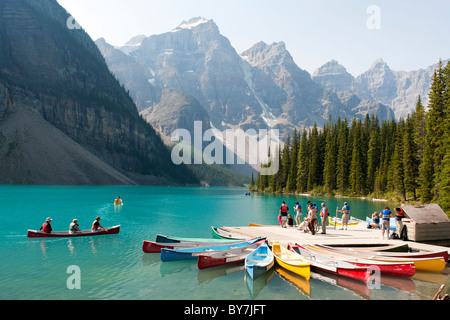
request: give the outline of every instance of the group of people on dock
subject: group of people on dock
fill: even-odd
[[[279,210],[279,214],[278,218],[280,226],[284,228],[290,227],[294,227],[294,222],[297,229],[301,231],[303,230],[305,233],[309,231],[313,236],[319,228],[318,215],[320,216],[322,228],[321,229],[321,234],[326,234],[326,228],[329,215],[329,211],[324,202],[321,205],[320,212],[316,204],[309,201],[307,203],[307,214],[303,219],[302,214],[302,208],[298,201],[294,204],[294,209],[296,213],[295,220],[293,219],[292,215],[288,213],[289,209],[284,200]],[[342,228],[348,229],[347,228],[350,212],[350,208],[346,201],[342,209],[337,211],[342,213]]]
[[[318,216],[320,216],[321,222],[321,234],[326,234],[326,228],[329,215],[329,211],[324,202],[321,205],[320,212],[316,204],[309,201],[307,203],[307,214],[303,219],[302,214],[302,208],[298,201],[294,204],[295,220],[289,212],[289,208],[283,200],[279,210],[278,221],[282,228],[295,227],[300,231],[309,232],[313,235],[319,231],[319,225]],[[395,215],[391,212],[389,207],[385,207],[380,213],[376,212],[372,213],[372,222],[368,224],[368,229],[381,229],[382,233],[382,238],[390,239],[390,219],[395,217],[396,223],[396,233],[401,239],[404,232],[402,219],[406,217],[405,211],[400,206],[394,209]],[[340,230],[347,230],[350,216],[350,207],[346,201],[341,210],[337,210],[337,213],[342,213],[342,218],[339,222],[340,226]],[[333,222],[338,224],[338,220]]]
[[[45,233],[51,233],[53,230],[51,225],[52,219],[53,218],[48,217],[39,230]],[[105,230],[107,229],[100,225],[100,221],[101,219],[100,217],[96,217],[92,224],[91,230],[92,232],[103,231],[107,231]],[[69,226],[69,233],[73,234],[74,233],[80,232],[82,231],[79,227],[77,219],[73,219]]]
[[[381,239],[384,239],[386,234],[386,238],[390,237],[389,233],[390,227],[390,219],[395,217],[396,225],[396,234],[402,238],[404,231],[402,219],[406,217],[405,211],[400,207],[394,208],[395,215],[391,212],[389,207],[387,206],[379,213],[375,211],[372,215],[372,222],[368,224],[368,229],[381,229],[382,233]],[[381,227],[380,224],[380,218],[381,220]]]

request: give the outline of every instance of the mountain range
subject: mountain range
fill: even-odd
[[[213,20],[194,18],[163,34],[150,36],[138,35],[121,47],[114,47],[101,38],[94,43],[84,30],[66,26],[71,15],[54,0],[0,0],[0,183],[31,184],[199,184],[207,174],[219,183],[237,178],[226,169],[209,166],[197,168],[173,164],[170,151],[163,142],[171,143],[170,136],[174,130],[182,128],[192,131],[196,120],[201,122],[203,131],[212,128],[222,131],[228,129],[280,129],[283,136],[296,129],[322,125],[329,119],[362,117],[375,112],[381,120],[388,119],[412,107],[401,101],[414,101],[419,93],[427,92],[433,68],[409,73],[391,71],[383,61],[377,61],[368,72],[355,78],[334,60],[311,75],[297,65],[283,42],[268,44],[260,42],[239,55],[226,37],[222,35]],[[250,173],[244,167],[238,169]]]
[[[380,102],[387,106],[389,106],[394,113],[397,120],[410,114],[415,110],[417,99],[420,94],[422,102],[426,107],[428,100],[428,95],[434,72],[438,65],[437,63],[426,68],[408,72],[392,70],[383,59],[377,59],[367,71],[356,77],[347,72],[347,70],[335,60],[328,62],[316,70],[312,76],[313,80],[327,89],[338,91],[350,91],[365,99],[369,99]],[[444,64],[449,61],[447,59]]]
[[[111,73],[96,45],[83,29],[67,28],[67,22],[71,16],[54,0],[0,0],[0,183],[29,184],[163,184],[167,185],[199,183],[198,179],[184,166],[175,166],[171,160],[171,154],[153,128],[140,117],[134,102],[123,87]]]
[[[138,35],[123,46],[115,47],[100,38],[96,42],[111,71],[130,93],[142,116],[164,136],[169,136],[176,128],[190,128],[195,118],[220,130],[233,129],[280,129],[284,137],[295,128],[299,129],[311,127],[316,123],[320,128],[329,119],[363,117],[367,114],[377,114],[380,120],[403,117],[414,110],[418,95],[426,102],[434,66],[413,72],[392,71],[383,60],[376,60],[368,71],[357,77],[349,74],[343,66],[333,60],[319,68],[312,75],[298,67],[284,42],[268,44],[261,41],[239,55],[228,40],[221,32],[213,20],[198,17],[184,22],[174,29],[162,34],[148,36]],[[175,94],[178,101],[180,92],[188,98],[182,113],[172,112],[168,97]],[[164,115],[167,110],[171,110],[170,118]],[[190,112],[189,104],[194,106]]]
[[[169,135],[180,122],[172,119],[183,117],[174,113],[170,122],[165,123],[162,129],[160,112],[166,112],[168,90],[176,90],[187,94],[196,100],[195,113],[201,112],[201,120],[210,122],[211,126],[220,130],[240,128],[244,130],[251,128],[256,130],[274,128],[286,133],[300,127],[311,127],[316,122],[320,127],[331,116],[336,119],[340,117],[363,117],[368,113],[377,113],[382,120],[394,116],[390,108],[378,102],[368,99],[363,99],[351,92],[337,92],[327,89],[315,82],[309,73],[298,67],[283,42],[268,44],[260,42],[239,55],[226,37],[222,35],[214,21],[199,17],[184,22],[174,29],[165,33],[148,37],[141,35],[135,37],[122,47],[115,47],[109,44],[103,39],[98,39],[96,43],[103,55],[111,71],[130,93],[145,119],[164,134]]]

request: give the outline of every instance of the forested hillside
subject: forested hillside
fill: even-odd
[[[321,129],[315,125],[312,129],[301,132],[294,131],[287,140],[283,149],[277,152],[280,162],[280,170],[273,176],[257,176],[256,189],[267,192],[293,192],[351,196],[367,196],[394,199],[401,201],[419,200],[423,203],[438,202],[446,212],[450,214],[450,62],[444,67],[440,62],[434,74],[427,107],[423,105],[419,95],[415,112],[405,119],[386,121],[381,121],[374,115],[367,115],[364,120],[356,119],[330,119]]]

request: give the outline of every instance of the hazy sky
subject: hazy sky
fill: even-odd
[[[450,0],[444,0],[287,0],[57,0],[77,21],[89,34],[94,41],[103,36],[111,44],[122,45],[135,35],[141,34],[150,35],[164,33],[177,27],[182,21],[201,16],[215,21],[223,35],[227,37],[238,52],[241,53],[259,41],[269,43],[283,41],[299,66],[310,73],[333,58],[346,67],[348,72],[356,76],[367,70],[376,59],[383,58],[393,70],[401,70],[408,71],[427,67],[443,59],[450,59]]]

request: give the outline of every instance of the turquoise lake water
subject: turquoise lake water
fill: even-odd
[[[349,300],[374,299],[415,300],[430,299],[436,292],[441,284],[448,282],[448,271],[436,274],[419,274],[412,279],[390,278],[383,281],[380,287],[370,289],[365,285],[330,276],[314,274],[309,281],[283,272],[273,272],[253,283],[247,283],[243,266],[222,267],[199,271],[195,261],[187,261],[162,263],[158,254],[144,254],[142,250],[142,240],[154,240],[158,233],[173,236],[211,238],[210,226],[244,226],[251,222],[276,225],[277,211],[283,199],[291,208],[297,199],[304,208],[308,199],[319,204],[325,200],[332,213],[337,206],[341,207],[345,199],[263,195],[245,196],[245,188],[201,188],[126,186],[84,187],[26,186],[0,186],[0,258],[0,299],[64,299],[209,300],[289,300],[330,299]],[[55,231],[67,230],[72,219],[77,218],[82,229],[89,229],[96,216],[100,216],[102,226],[122,225],[120,234],[94,237],[46,239],[30,239],[26,237],[27,229],[39,229],[46,217],[53,217],[52,226]],[[350,204],[353,216],[364,219],[366,215],[385,206],[385,203],[351,199]],[[72,274],[67,272],[69,266],[79,266],[81,289],[69,289],[66,282]],[[113,202],[116,196],[121,196],[125,203],[121,208],[114,207]]]

